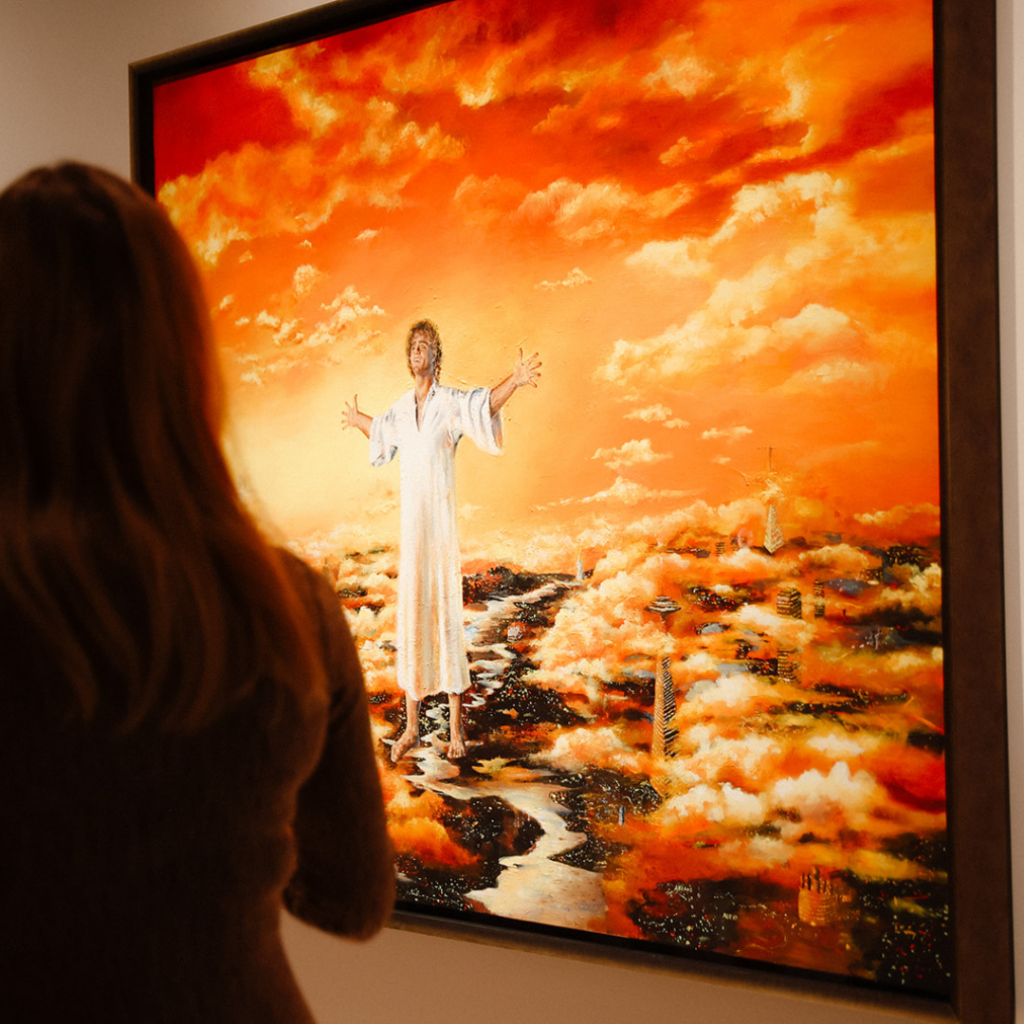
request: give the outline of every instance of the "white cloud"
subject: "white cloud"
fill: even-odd
[[[608,468],[616,470],[632,466],[654,464],[672,457],[667,453],[658,453],[653,450],[650,439],[634,440],[626,442],[618,448],[598,449],[590,458],[603,461]]]
[[[661,404],[656,404],[651,406],[633,410],[623,415],[625,419],[642,421],[646,423],[659,423],[666,428],[673,429],[685,428],[689,426],[688,422],[681,419],[672,417],[672,412],[668,407]]]
[[[698,252],[707,247],[703,240],[682,239],[674,241],[656,241],[645,243],[641,249],[626,258],[627,265],[647,268],[681,278],[702,278],[713,273],[714,265],[711,260]]]
[[[690,200],[691,190],[679,184],[647,194],[641,194],[613,180],[597,180],[585,185],[562,177],[543,190],[531,193],[522,201],[517,212],[524,219],[549,223],[564,238],[570,241],[582,243],[613,234],[624,216],[637,216],[644,220],[660,220],[674,212]]]
[[[396,104],[373,96],[365,105],[364,112],[370,116],[370,123],[364,129],[358,148],[358,157],[367,158],[380,165],[386,165],[401,157],[414,154],[433,160],[452,160],[460,158],[465,152],[464,144],[454,137],[445,134],[437,123],[426,129],[420,127],[415,121],[402,119]]]
[[[301,344],[304,339],[304,337],[300,329],[298,321],[294,320],[282,322],[280,326],[274,333],[273,339],[275,346],[295,346]]]
[[[917,338],[879,330],[858,319],[857,286],[882,276],[895,289],[905,286],[917,291],[934,283],[934,226],[929,216],[897,214],[866,217],[854,210],[852,193],[843,179],[823,172],[790,175],[779,181],[742,187],[734,194],[730,211],[712,236],[687,236],[648,243],[627,257],[626,265],[661,276],[697,279],[711,291],[684,319],[645,339],[619,340],[596,376],[627,389],[640,389],[653,383],[685,386],[704,373],[758,374],[758,386],[801,393],[840,383],[869,389],[885,382],[886,366],[932,366],[934,350]],[[789,314],[803,295],[817,293],[821,298]]]
[[[651,89],[667,89],[688,98],[693,98],[714,80],[714,74],[704,63],[695,56],[689,55],[674,59],[666,58],[656,70],[645,76],[641,83]]]
[[[303,264],[298,267],[293,276],[292,284],[295,295],[300,299],[304,298],[323,280],[326,275],[312,264]]]
[[[827,776],[814,768],[795,778],[781,779],[774,783],[770,791],[770,798],[778,807],[796,810],[806,822],[828,821],[838,811],[854,827],[865,822],[874,808],[885,803],[885,794],[872,775],[863,769],[853,774],[846,761],[840,761],[833,766]]]
[[[593,283],[593,279],[584,273],[580,268],[577,267],[572,269],[563,280],[554,282],[544,280],[534,286],[536,290],[555,290],[561,288],[575,288],[585,284]]]
[[[591,495],[579,498],[569,498],[542,506],[546,508],[563,507],[577,504],[586,505],[607,503],[620,504],[632,507],[643,501],[665,500],[669,499],[678,500],[692,496],[693,492],[677,490],[656,490],[619,476],[609,488]]]
[[[318,322],[310,333],[308,343],[312,347],[333,343],[345,331],[354,323],[364,318],[386,315],[384,310],[372,302],[369,297],[360,295],[353,286],[349,286],[329,303],[322,304],[321,308],[330,314],[329,320]]]
[[[854,518],[859,522],[866,525],[885,526],[891,527],[902,524],[912,517],[919,515],[934,519],[937,527],[940,511],[939,507],[933,504],[927,503],[915,506],[898,505],[890,509],[867,513],[856,514]]]
[[[873,737],[864,732],[859,733],[857,740],[845,733],[830,732],[825,734],[811,736],[806,741],[807,746],[836,761],[840,759],[861,756],[869,747],[876,747],[880,741],[877,737]]]
[[[730,440],[736,440],[754,433],[751,429],[744,426],[738,426],[732,428],[722,429],[714,428],[704,431],[701,435],[701,440],[717,440],[721,439]]]
[[[737,788],[726,782],[720,789],[703,783],[694,787],[684,794],[670,798],[656,811],[656,817],[666,824],[673,822],[685,822],[694,818],[703,818],[709,821],[735,827],[752,827],[764,823],[765,813],[761,799],[756,795]]]
[[[539,755],[540,759],[564,768],[582,768],[597,763],[614,765],[627,770],[636,771],[640,769],[640,759],[636,751],[609,727],[570,730],[558,737],[547,753]]]
[[[830,570],[847,575],[855,575],[878,565],[878,558],[848,544],[836,544],[810,550],[800,555],[800,560],[808,565]]]

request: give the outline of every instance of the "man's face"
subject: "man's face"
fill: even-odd
[[[414,376],[429,375],[433,369],[433,353],[429,338],[422,331],[417,331],[412,338],[409,351],[409,364]]]

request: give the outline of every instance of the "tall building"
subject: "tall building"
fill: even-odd
[[[674,756],[673,745],[678,733],[673,724],[676,712],[676,702],[671,670],[671,657],[666,654],[659,657],[658,668],[655,677],[655,686],[651,751],[656,758],[661,758]],[[646,609],[660,615],[667,633],[668,629],[667,621],[669,615],[679,610],[681,606],[671,598],[660,596]]]
[[[655,684],[655,696],[653,718],[652,752],[656,759],[674,755],[673,747],[679,731],[673,725],[676,712],[676,701],[671,670],[671,659],[667,655],[661,657]]]
[[[800,670],[798,651],[794,648],[779,648],[777,660],[777,671],[778,677],[790,682],[799,682]]]
[[[785,540],[780,527],[776,508],[773,504],[769,504],[767,511],[767,515],[764,547],[769,553],[773,554],[785,544]]]
[[[802,618],[802,601],[799,589],[795,586],[785,586],[780,589],[776,599],[776,610],[779,615],[796,618]]]
[[[827,927],[835,924],[840,914],[840,899],[829,873],[823,874],[817,866],[812,873],[802,874],[798,897],[798,916],[802,922],[818,927]]]

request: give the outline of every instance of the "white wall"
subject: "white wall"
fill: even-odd
[[[843,1004],[826,1007],[785,990],[764,992],[689,976],[651,973],[390,930],[364,947],[343,943],[288,920],[285,937],[300,980],[322,1024],[408,1020],[423,1024],[455,1024],[480,1018],[492,1024],[518,1024],[534,1013],[542,1019],[596,1022],[668,1014],[725,1022],[864,1024],[914,1019],[909,1013]],[[104,165],[127,176],[129,170],[127,64],[307,8],[312,0],[0,0],[0,185],[36,164],[72,157]],[[1013,834],[1018,989],[1024,994],[1024,655],[1022,651],[1021,517],[1024,440],[1019,406],[1024,389],[1024,367],[1018,338],[1024,337],[1024,293],[1017,295],[1018,266],[1024,267],[1024,69],[1024,11],[1014,11],[1014,0],[997,0],[999,41],[1001,259],[1008,664]],[[1016,1017],[1024,1024],[1024,1006]]]

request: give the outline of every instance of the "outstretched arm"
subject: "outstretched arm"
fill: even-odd
[[[370,429],[373,418],[358,409],[358,396],[355,395],[352,404],[346,403],[343,421],[345,427],[354,427],[358,429],[369,439]]]
[[[518,388],[527,385],[537,387],[540,376],[540,368],[541,364],[538,353],[534,353],[529,359],[524,359],[521,347],[518,358],[511,374],[491,390],[490,403],[490,415],[495,415]]]

